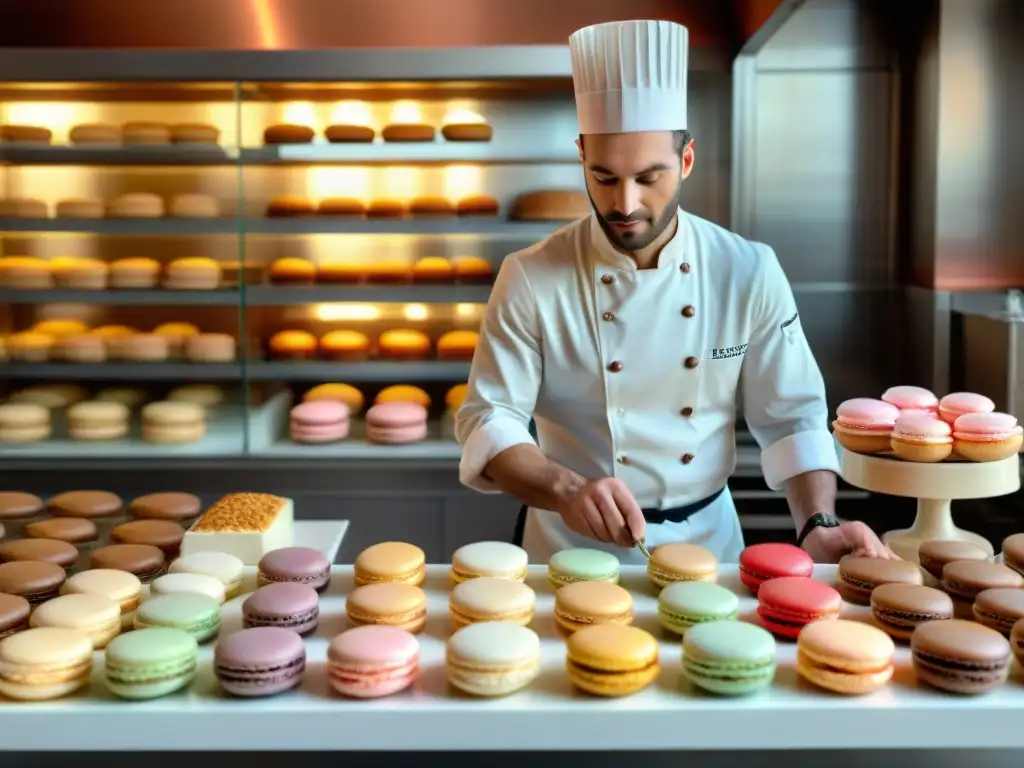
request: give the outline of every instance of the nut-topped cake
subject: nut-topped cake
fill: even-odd
[[[181,546],[181,555],[204,551],[216,551],[235,555],[247,565],[257,565],[262,556],[272,550],[293,545],[293,500],[268,494],[250,493],[239,493],[225,496],[212,505],[191,527],[185,534]]]

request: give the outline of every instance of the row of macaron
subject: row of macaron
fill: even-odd
[[[146,404],[141,409],[139,421],[142,442],[158,445],[180,445],[198,442],[206,436],[208,428],[206,409],[194,403],[171,401],[159,401]],[[67,436],[75,442],[104,442],[126,438],[132,431],[132,412],[125,404],[115,402],[84,401],[71,406],[66,410]],[[51,410],[40,405],[28,403],[0,403],[0,444],[23,445],[45,442],[54,436],[54,426]]]
[[[368,359],[371,355],[391,359],[422,359],[434,354],[438,359],[467,360],[472,358],[479,339],[479,332],[471,330],[453,330],[441,334],[435,343],[425,332],[412,329],[399,328],[383,331],[374,344],[366,333],[349,329],[338,329],[330,331],[319,338],[313,333],[303,330],[282,330],[271,336],[267,344],[270,357],[278,359],[308,359],[316,357],[338,361],[358,361]]]
[[[856,398],[845,401],[838,406],[833,427],[836,439],[843,447],[855,453],[868,454],[892,453],[907,461],[933,463],[955,457],[978,462],[998,461],[1017,454],[1024,444],[1024,430],[1013,415],[995,412],[995,403],[989,398],[976,393],[962,392],[952,393],[940,398],[927,389],[914,386],[897,386],[887,390],[880,399]]]
[[[215,290],[223,286],[223,265],[215,259],[199,256],[175,258],[164,264],[154,259],[143,257],[133,257],[117,259],[109,263],[96,258],[67,256],[48,259],[32,256],[9,256],[0,258],[0,287],[12,289],[35,290],[62,288],[82,290],[125,289],[151,289],[160,286],[173,290]]]

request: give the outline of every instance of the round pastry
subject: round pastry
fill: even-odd
[[[493,134],[493,128],[488,123],[454,123],[448,124],[442,127],[442,135],[448,141],[477,141],[482,142],[491,141]]]
[[[294,195],[282,195],[273,198],[267,203],[266,216],[275,218],[282,217],[307,216],[315,214],[317,209],[315,204],[306,197]]]
[[[1005,413],[991,412],[989,413],[967,413],[957,418],[953,426],[953,448],[958,455],[971,461],[982,462],[1003,460],[1020,452],[1024,439],[1024,429],[1019,425],[1015,417]]]
[[[486,195],[471,195],[459,200],[457,204],[457,212],[459,216],[493,216],[498,214],[499,210],[499,204],[496,198]]]
[[[224,403],[226,399],[226,395],[223,389],[219,386],[211,384],[193,384],[176,387],[168,393],[166,400],[173,402],[182,402],[196,404],[207,410],[214,408]]]
[[[870,398],[854,398],[841,403],[837,408],[833,429],[835,437],[841,446],[855,453],[868,454],[882,453],[891,450],[891,436],[900,412],[897,407],[888,403]]]
[[[333,442],[344,439],[349,433],[349,410],[347,405],[338,400],[322,400],[301,403],[293,407],[290,412],[290,435],[293,441],[298,443],[315,444]]]
[[[104,290],[108,283],[108,265],[99,259],[71,257],[53,265],[53,281],[56,287],[81,290]]]
[[[564,190],[545,190],[525,193],[519,196],[514,203],[511,218],[516,220],[533,221],[569,221],[581,218],[591,213],[591,206],[587,195],[584,191]]]
[[[147,334],[141,333],[120,339],[117,345],[118,356],[125,360],[141,362],[157,362],[167,360],[170,356],[170,342],[168,337],[155,334]]]
[[[363,393],[358,389],[350,385],[342,383],[326,383],[314,387],[305,393],[303,397],[303,402],[313,402],[323,400],[333,400],[344,402],[349,408],[351,414],[360,413],[365,403]]]
[[[268,279],[272,284],[283,285],[310,285],[316,283],[317,273],[317,268],[315,264],[307,259],[291,257],[283,257],[272,262],[268,269]]]
[[[222,276],[222,269],[220,263],[212,259],[204,257],[187,257],[173,260],[167,267],[164,279],[164,288],[176,290],[215,290],[220,287]]]
[[[169,322],[157,326],[152,333],[158,335],[167,337],[170,354],[174,357],[179,357],[184,354],[187,340],[199,334],[201,330],[190,322]]]
[[[474,256],[457,256],[450,259],[456,281],[463,283],[490,283],[493,278],[493,272],[490,262],[483,258]]]
[[[419,331],[408,329],[393,329],[383,333],[378,340],[378,351],[381,357],[396,359],[423,359],[429,356],[431,349],[431,341],[427,335]]]
[[[995,403],[989,398],[979,394],[966,392],[959,392],[946,395],[940,401],[938,407],[939,416],[950,424],[954,424],[959,416],[970,413],[992,413],[995,409]]]
[[[55,337],[84,334],[88,332],[88,326],[80,320],[68,318],[56,318],[41,321],[36,323],[32,328],[33,331],[49,335]]]
[[[94,441],[111,440],[127,437],[129,430],[130,410],[120,403],[87,401],[70,407],[67,412],[69,436],[75,441]]]
[[[202,407],[191,403],[161,401],[149,404],[142,409],[142,437],[144,441],[156,444],[178,444],[198,442],[206,435],[205,411]]]
[[[169,216],[183,218],[216,218],[220,216],[220,210],[217,200],[210,195],[189,193],[176,195],[171,198],[169,209]]]
[[[317,352],[318,346],[317,338],[311,333],[301,330],[285,330],[274,334],[267,343],[271,358],[300,360],[314,358]]]
[[[367,206],[363,201],[356,198],[338,197],[329,197],[320,201],[317,212],[321,215],[335,216],[362,217],[366,216]]]
[[[111,288],[126,289],[146,289],[155,288],[158,284],[161,268],[160,263],[152,259],[139,257],[119,259],[110,264],[109,284]]]
[[[436,346],[438,359],[444,359],[471,360],[479,339],[479,335],[476,331],[462,330],[446,332],[439,338]]]
[[[411,265],[404,261],[392,260],[386,260],[369,264],[367,278],[370,283],[402,283],[409,282],[412,278],[412,270]]]
[[[13,403],[27,403],[39,405],[51,410],[57,410],[88,399],[88,390],[78,385],[68,384],[52,384],[48,385],[37,385],[26,387],[12,394],[8,400]]]
[[[379,199],[371,202],[367,208],[366,214],[368,218],[384,218],[389,219],[405,217],[408,213],[408,205],[403,201],[392,199]]]
[[[49,361],[51,350],[57,340],[51,335],[34,331],[24,331],[9,335],[5,341],[7,356],[13,361],[36,363]]]
[[[46,260],[34,257],[22,256],[0,257],[0,286],[7,288],[32,290],[37,289],[48,289],[53,287],[53,278],[50,264]]]
[[[106,361],[108,356],[107,345],[103,338],[90,334],[66,336],[57,340],[52,351],[53,357],[76,363],[101,363]]]
[[[28,403],[9,403],[0,405],[0,443],[15,444],[33,443],[47,440],[51,433],[51,421],[50,410],[40,405]]]
[[[170,142],[171,138],[170,128],[166,125],[161,123],[145,121],[134,121],[123,124],[121,131],[121,139],[124,144],[166,144]]]
[[[109,387],[101,390],[97,393],[93,399],[98,402],[108,402],[119,403],[130,409],[134,409],[144,404],[148,399],[147,394],[142,390],[136,387]]]
[[[413,282],[451,282],[454,276],[454,270],[450,262],[445,257],[422,257],[414,263],[412,269]]]
[[[385,142],[434,142],[436,133],[435,128],[430,124],[410,123],[387,125],[382,132],[382,137]]]
[[[376,133],[372,127],[357,125],[338,124],[329,126],[325,129],[324,134],[329,143],[365,143],[374,141]]]
[[[425,391],[417,387],[409,385],[392,385],[380,391],[374,399],[374,404],[397,402],[405,402],[414,403],[428,409],[431,404],[431,398]]]
[[[290,144],[303,144],[312,142],[315,135],[314,129],[308,126],[296,124],[279,124],[270,126],[264,130],[264,143],[269,145]]]
[[[943,461],[953,453],[952,427],[932,412],[907,410],[901,412],[893,427],[890,441],[892,450],[898,457],[908,461],[931,463]]]
[[[7,198],[0,200],[0,218],[39,219],[44,219],[49,217],[48,205],[42,200],[31,198]]]
[[[426,196],[414,198],[411,202],[409,208],[410,213],[414,216],[418,216],[445,217],[454,215],[456,211],[456,205],[446,198],[438,196]]]
[[[170,140],[174,143],[205,144],[218,144],[220,132],[216,126],[203,123],[182,123],[170,125]]]
[[[231,334],[221,333],[202,333],[187,339],[185,353],[190,362],[203,363],[229,363],[235,361],[237,354],[237,346],[235,338]]]
[[[385,444],[404,444],[425,439],[428,435],[428,413],[426,409],[414,403],[404,402],[388,402],[374,405],[367,411],[365,429],[366,439],[371,442]]]
[[[41,126],[27,125],[17,125],[11,124],[0,126],[0,140],[7,142],[19,142],[49,144],[52,138],[52,130]]]
[[[163,199],[155,194],[145,193],[130,193],[119,196],[108,208],[108,215],[112,217],[125,218],[159,218],[165,215],[165,208]]]
[[[895,406],[902,410],[921,410],[937,412],[939,400],[930,390],[915,386],[902,385],[888,388],[882,395],[880,399]]]
[[[117,144],[121,143],[121,129],[114,125],[95,123],[87,123],[73,126],[69,132],[69,140],[72,144],[79,145],[102,144],[106,145]]]
[[[320,339],[319,348],[322,358],[337,361],[358,361],[365,360],[368,356],[370,345],[369,340],[365,334],[352,330],[343,329],[328,332]]]
[[[60,201],[56,204],[55,215],[58,218],[83,219],[99,219],[105,217],[105,206],[103,201],[99,199],[85,198],[81,199],[69,199]]]
[[[336,284],[341,283],[357,283],[363,280],[366,275],[366,266],[360,262],[352,260],[336,259],[326,261],[318,265],[317,274],[317,282]]]

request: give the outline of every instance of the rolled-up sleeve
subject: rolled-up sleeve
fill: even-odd
[[[761,448],[762,471],[769,487],[777,491],[792,477],[815,470],[839,471],[836,448],[828,427],[828,409],[823,378],[804,334],[791,287],[773,250],[758,243],[758,273],[751,298],[753,305],[753,325],[742,369],[742,392],[745,417],[748,427]]]
[[[485,493],[496,493],[501,491],[482,474],[492,459],[504,450],[519,444],[536,444],[529,429],[541,382],[542,364],[539,324],[534,296],[525,271],[517,257],[511,255],[502,264],[488,303],[472,365],[467,396],[456,417],[455,432],[462,449],[460,480],[466,486]]]

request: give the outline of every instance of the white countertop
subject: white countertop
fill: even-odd
[[[349,521],[311,520],[296,520],[294,524],[293,541],[294,546],[302,546],[316,549],[321,552],[334,564],[349,526]]]
[[[749,698],[719,698],[679,686],[680,642],[665,638],[656,625],[656,596],[638,567],[623,568],[623,583],[634,594],[637,626],[653,631],[662,643],[662,675],[652,687],[629,698],[609,701],[574,692],[564,675],[564,643],[556,636],[551,615],[553,599],[542,566],[532,566],[529,582],[538,592],[538,611],[532,626],[542,636],[543,672],[531,687],[505,699],[479,700],[456,695],[447,687],[443,667],[444,642],[450,632],[446,598],[450,588],[446,566],[431,566],[426,586],[429,597],[428,626],[421,638],[422,676],[415,688],[390,698],[364,702],[343,699],[329,691],[322,669],[328,639],[347,627],[343,599],[352,586],[351,568],[336,565],[333,583],[321,600],[322,626],[307,642],[309,662],[304,684],[298,690],[270,699],[244,700],[222,696],[211,671],[212,646],[202,648],[199,677],[187,692],[142,704],[119,701],[106,691],[97,674],[89,688],[68,699],[36,704],[0,702],[0,744],[4,750],[468,750],[633,750],[969,748],[976,749],[1024,747],[1024,681],[1016,665],[1009,683],[989,695],[973,698],[951,696],[915,685],[906,647],[899,650],[897,676],[886,689],[864,697],[845,697],[821,691],[799,680],[794,670],[795,646],[790,642],[779,642],[777,679],[771,689]],[[753,620],[754,599],[740,586],[734,566],[724,566],[719,581],[742,595],[742,617]],[[225,631],[234,631],[239,625],[240,597],[225,606]],[[866,617],[867,609],[847,606],[846,618]],[[829,582],[834,566],[820,566],[815,576]]]

